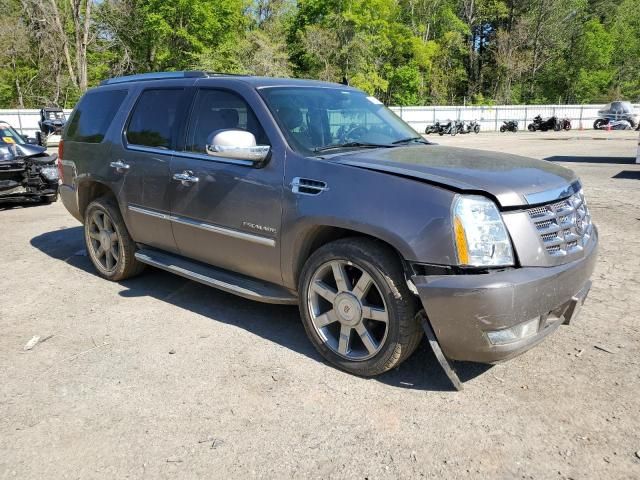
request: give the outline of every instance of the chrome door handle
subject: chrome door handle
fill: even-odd
[[[118,160],[110,163],[110,167],[115,168],[118,173],[123,173],[128,170],[130,169],[130,165],[126,163],[125,164],[122,160]]]
[[[189,186],[193,183],[198,183],[199,179],[193,172],[189,170],[185,170],[185,171],[181,173],[177,173],[173,175],[173,179],[181,182],[185,186]]]

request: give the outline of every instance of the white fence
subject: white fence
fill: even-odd
[[[391,107],[392,110],[419,132],[424,132],[426,126],[437,121],[444,122],[451,120],[478,120],[482,131],[497,131],[505,120],[517,120],[520,129],[525,129],[535,116],[549,117],[554,115],[563,118],[571,118],[573,128],[582,129],[591,129],[594,121],[598,116],[598,111],[605,105],[504,105],[502,106],[429,106]],[[23,134],[33,137],[38,129],[39,110],[35,109],[21,110],[14,109],[10,110],[0,110],[0,121],[6,121]],[[640,103],[634,106],[636,114],[640,114]],[[67,117],[72,110],[64,110]]]
[[[480,124],[482,131],[498,131],[504,120],[516,120],[520,129],[526,129],[536,115],[540,115],[544,118],[552,116],[571,119],[572,127],[578,129],[592,129],[594,121],[598,118],[598,110],[602,109],[605,105],[502,105],[498,106],[434,106],[390,107],[394,112],[419,132],[424,132],[426,126],[438,121],[442,123],[451,120],[477,120]],[[640,114],[640,104],[635,104],[634,109],[636,114]]]

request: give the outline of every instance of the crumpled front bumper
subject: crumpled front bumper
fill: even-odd
[[[591,276],[595,267],[597,255],[598,233],[594,225],[594,235],[586,250],[584,257],[571,263],[553,267],[524,267],[483,274],[427,276],[412,276],[429,320],[441,347],[447,357],[458,360],[492,363],[512,358],[535,346],[560,325],[574,319],[589,290]],[[507,344],[495,345],[488,340],[487,332],[508,328],[535,318],[539,319],[537,333]]]

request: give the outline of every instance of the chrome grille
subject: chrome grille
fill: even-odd
[[[537,230],[548,254],[555,257],[564,256],[582,250],[592,233],[591,219],[582,190],[566,199],[541,206],[532,208],[527,211]]]

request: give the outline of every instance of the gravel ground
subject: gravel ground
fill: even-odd
[[[466,390],[454,393],[426,344],[400,368],[377,379],[361,379],[338,371],[325,364],[307,341],[296,308],[256,304],[153,269],[139,278],[112,284],[97,277],[84,253],[81,228],[59,202],[50,206],[0,208],[0,228],[3,250],[0,283],[0,478],[371,478],[640,478],[640,328],[637,321],[640,315],[640,165],[634,165],[637,132],[573,132],[555,134],[487,134],[434,138],[440,143],[513,152],[563,162],[581,175],[593,216],[600,229],[601,251],[590,297],[577,324],[562,328],[538,347],[512,361],[492,367],[470,364],[456,365]],[[27,352],[22,348],[34,334],[48,339]]]

